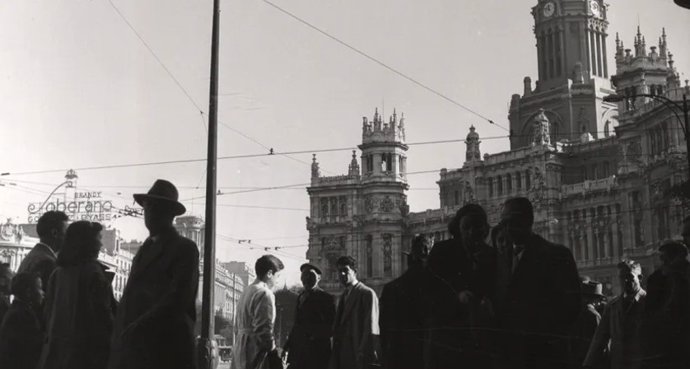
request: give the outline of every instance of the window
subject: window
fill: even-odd
[[[497,185],[497,194],[498,196],[502,196],[503,194],[503,178],[500,176],[499,175],[496,179]]]
[[[338,213],[342,216],[347,216],[347,198],[343,196],[342,195],[339,199],[340,213]]]
[[[506,193],[508,194],[512,193],[512,176],[509,174],[507,174],[506,177],[506,185],[507,183]]]
[[[366,254],[367,276],[372,278],[373,274],[373,236],[367,234],[366,239]]]
[[[608,161],[605,161],[603,164],[603,171],[602,175],[604,178],[608,178],[610,175],[610,165]]]
[[[518,191],[520,191],[522,187],[522,180],[520,171],[515,173],[516,187]]]
[[[528,190],[531,188],[531,177],[530,179],[531,174],[529,170],[527,170],[525,176],[525,189]]]
[[[458,206],[460,202],[459,199],[459,192],[460,191],[456,190],[454,192],[454,205]]]
[[[383,234],[382,239],[383,237],[383,243],[384,265],[384,276],[388,277],[392,276],[392,234]]]
[[[487,183],[488,181],[488,187],[489,197],[493,197],[493,178],[488,178]]]

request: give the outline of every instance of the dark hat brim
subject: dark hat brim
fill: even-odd
[[[318,275],[322,275],[322,271],[317,267],[315,265],[308,263],[306,263],[300,266],[300,272],[304,272],[306,268],[306,270],[314,270]]]
[[[184,214],[186,212],[186,208],[184,205],[177,201],[172,200],[168,198],[160,196],[145,194],[134,194],[133,196],[136,203],[143,207],[143,202],[146,200],[150,200],[170,205],[174,215],[177,216]]]

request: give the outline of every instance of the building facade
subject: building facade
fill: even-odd
[[[310,234],[307,258],[325,270],[323,287],[333,293],[338,291],[334,261],[340,255],[351,255],[359,261],[359,277],[377,290],[404,270],[401,251],[408,249],[414,234],[431,234],[437,241],[450,237],[446,226],[457,210],[466,203],[478,203],[485,208],[493,226],[498,222],[503,203],[510,197],[527,196],[535,206],[535,232],[571,249],[581,274],[602,282],[608,295],[620,292],[615,265],[624,257],[641,261],[646,276],[654,269],[656,256],[654,252],[661,242],[678,234],[681,221],[689,212],[681,202],[666,195],[666,190],[688,178],[687,152],[680,117],[671,109],[653,98],[636,96],[640,94],[660,95],[677,102],[690,93],[688,82],[682,86],[668,47],[666,33],[661,29],[658,45],[647,48],[645,39],[638,28],[633,50],[627,49],[617,35],[615,49],[616,71],[607,68],[608,5],[598,0],[542,0],[532,8],[539,74],[534,88],[530,77],[524,77],[523,93],[512,96],[508,118],[510,122],[510,151],[482,155],[479,132],[472,126],[465,140],[466,156],[459,169],[441,169],[438,181],[440,208],[409,214],[406,199],[404,124],[395,115],[384,125],[376,111],[372,123],[364,117],[360,169],[354,153],[347,176],[322,177],[314,158],[311,186],[307,188],[312,206],[306,225]],[[625,97],[618,104],[604,101],[605,97],[614,94]]]

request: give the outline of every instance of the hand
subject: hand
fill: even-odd
[[[467,290],[463,290],[465,291],[461,291],[458,296],[459,300],[462,304],[466,304],[470,302],[473,298],[474,300],[474,295],[471,291]]]

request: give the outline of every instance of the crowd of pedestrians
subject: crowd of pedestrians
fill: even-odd
[[[300,267],[303,290],[298,296],[294,324],[284,347],[277,347],[274,332],[276,313],[274,287],[285,265],[274,255],[264,255],[255,262],[256,280],[245,289],[238,303],[232,369],[366,369],[378,367],[389,369],[447,369],[451,368],[522,369],[636,368],[640,369],[690,368],[690,266],[686,244],[690,239],[690,217],[683,223],[683,241],[667,241],[659,249],[660,267],[645,280],[639,262],[624,259],[617,266],[622,293],[607,303],[600,283],[579,277],[572,253],[565,247],[548,241],[533,232],[534,211],[528,198],[515,198],[505,201],[500,222],[492,228],[483,207],[471,203],[461,208],[448,226],[452,238],[435,244],[427,236],[415,236],[407,256],[407,271],[384,287],[379,301],[376,292],[358,279],[358,262],[345,254],[335,262],[342,291],[337,298],[319,288],[322,270],[308,262]],[[85,221],[69,222],[64,212],[46,212],[37,223],[40,240],[13,275],[7,264],[0,264],[0,369],[193,369],[197,367],[193,330],[199,275],[199,251],[195,243],[177,234],[172,221],[187,209],[179,202],[177,190],[172,183],[158,179],[147,193],[133,196],[144,209],[145,224],[150,234],[136,255],[121,301],[117,304],[112,291],[113,274],[97,261],[102,244],[101,224]]]

